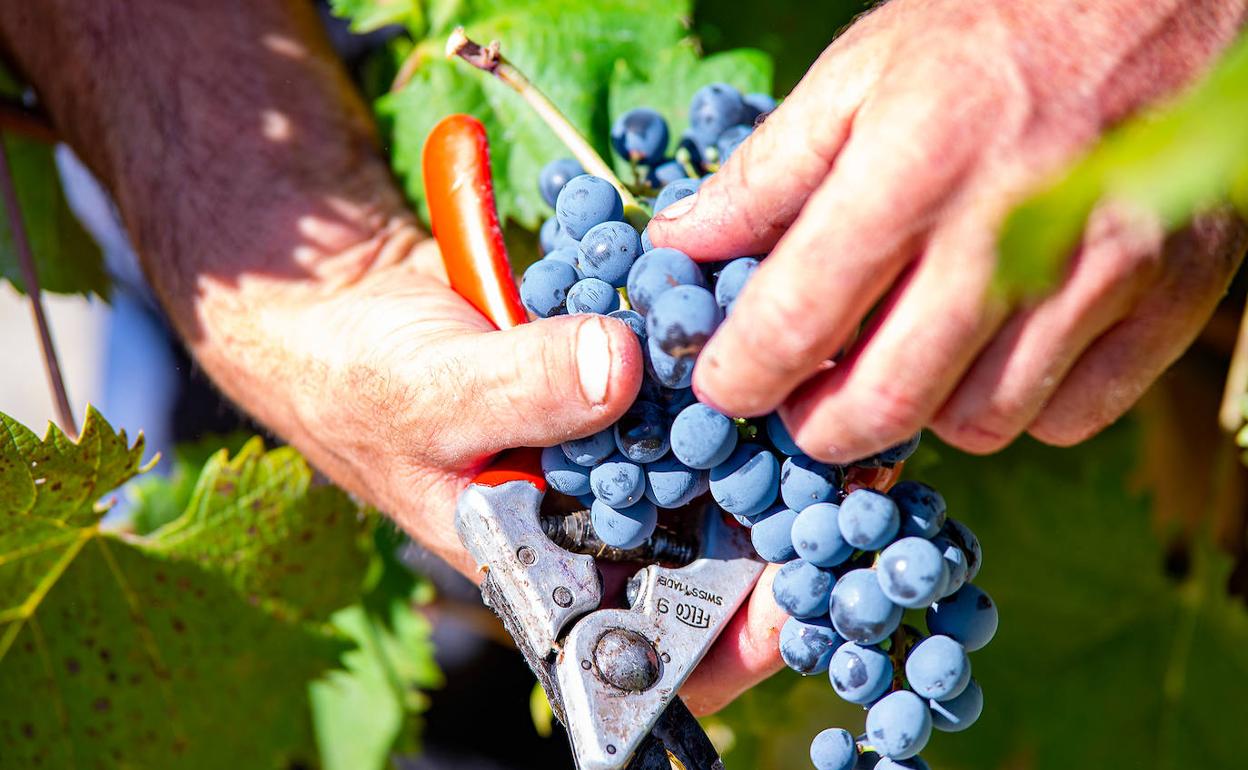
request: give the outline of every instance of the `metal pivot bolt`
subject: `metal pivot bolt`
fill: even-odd
[[[633,631],[617,628],[605,632],[599,639],[594,648],[594,661],[602,679],[615,688],[631,692],[641,692],[650,688],[658,681],[660,673],[659,657],[653,645],[643,636]]]

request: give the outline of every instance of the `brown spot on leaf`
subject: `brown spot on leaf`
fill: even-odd
[[[28,739],[33,739],[35,736],[35,729],[33,724],[28,722],[21,725],[21,734]]]
[[[65,660],[65,666],[67,671],[72,675],[76,674],[81,670],[81,666],[78,660],[72,657]]]
[[[92,704],[93,710],[97,712],[102,713],[109,711],[111,707],[111,701],[106,697],[99,697]]]
[[[171,622],[171,626],[176,633],[180,634],[185,632],[185,623],[181,619],[174,617]]]

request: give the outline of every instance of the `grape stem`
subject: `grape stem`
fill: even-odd
[[[0,194],[3,198],[20,272],[30,301],[44,362],[61,428],[72,440],[77,438],[77,427],[68,398],[67,390],[45,311],[33,256],[17,196],[5,145],[3,129],[0,129]]]
[[[469,38],[462,27],[457,27],[447,41],[446,53],[448,58],[459,57],[476,68],[493,75],[517,92],[529,105],[571,152],[587,173],[603,178],[613,185],[621,197],[626,210],[641,210],[638,202],[632,193],[614,173],[610,167],[554,103],[544,94],[514,65],[502,55],[500,43],[496,39],[484,47]]]

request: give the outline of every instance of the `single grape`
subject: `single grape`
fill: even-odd
[[[776,108],[777,104],[776,100],[770,95],[762,93],[750,93],[743,96],[743,101],[749,110],[754,112],[755,116],[768,113],[772,111]]]
[[[643,229],[640,237],[643,253],[648,252],[654,249],[653,243],[651,242],[648,231],[648,223]]]
[[[980,686],[972,677],[962,693],[946,701],[928,701],[932,714],[933,727],[944,732],[960,732],[971,726],[981,715],[983,707],[983,694]]]
[[[561,447],[567,458],[577,465],[586,466],[592,466],[596,465],[604,460],[616,451],[614,435],[612,428],[608,428],[584,438],[575,439],[562,443]]]
[[[556,239],[561,234],[561,229],[556,218],[552,216],[543,222],[539,230],[539,244],[541,253],[544,255],[548,254],[557,248]]]
[[[745,104],[739,91],[730,85],[723,83],[714,83],[701,87],[694,95],[690,104],[689,118],[691,131],[699,136],[717,138],[726,128],[743,122],[747,114]]]
[[[800,557],[820,567],[831,567],[841,564],[851,556],[854,549],[844,540],[839,528],[839,506],[832,503],[817,503],[802,510],[795,520],[791,533],[795,550]]]
[[[752,257],[742,257],[728,262],[720,271],[715,286],[715,296],[717,302],[726,314],[730,313],[732,307],[741,291],[759,265],[759,261]]]
[[[692,178],[687,178],[670,182],[661,189],[656,199],[653,210],[656,215],[666,207],[677,201],[695,193],[701,185],[703,180]]]
[[[842,502],[838,521],[842,534],[846,541],[859,550],[878,550],[888,544],[897,534],[900,523],[898,507],[888,496],[871,489],[858,489],[848,494]]]
[[[589,469],[570,461],[559,446],[543,448],[541,455],[541,464],[544,476],[550,488],[557,492],[574,497],[590,493]]]
[[[919,481],[907,480],[896,484],[888,493],[898,506],[901,518],[901,527],[900,532],[902,536],[916,536],[931,539],[939,533],[946,520],[946,504],[942,496],[935,489]]]
[[[591,506],[591,521],[595,534],[607,545],[618,548],[627,549],[638,547],[648,539],[657,526],[657,508],[650,502],[644,498],[630,506],[622,508],[613,508],[597,498]]]
[[[722,320],[722,312],[709,291],[699,286],[682,285],[670,289],[659,296],[646,315],[648,339],[654,340],[663,352],[678,358],[696,356],[712,335]]]
[[[843,641],[832,629],[829,621],[825,617],[806,619],[790,618],[782,625],[779,636],[779,648],[782,658],[787,666],[805,675],[821,673],[826,670],[834,652],[842,645]]]
[[[967,558],[967,581],[973,581],[980,571],[983,557],[981,544],[976,536],[964,523],[952,518],[948,518],[940,533],[946,537],[963,550]]]
[[[610,138],[613,149],[623,158],[631,162],[646,165],[652,165],[662,159],[666,150],[669,136],[668,125],[662,116],[653,109],[641,107],[628,110],[613,123],[610,133]]]
[[[654,340],[647,337],[646,352],[647,371],[653,379],[663,386],[672,389],[682,389],[690,387],[695,359],[688,357],[677,357],[669,355],[660,348]]]
[[[521,282],[520,291],[521,299],[526,308],[539,317],[544,318],[563,313],[570,289],[576,284],[578,279],[576,269],[562,261],[551,259],[541,259],[529,267],[525,272]]]
[[[782,467],[781,476],[781,494],[786,505],[792,509],[799,512],[813,504],[839,500],[839,492],[842,479],[841,469],[835,466],[829,466],[803,455],[797,455],[786,459]]]
[[[907,683],[914,692],[925,699],[946,700],[956,697],[966,688],[971,676],[971,664],[964,647],[949,637],[940,634],[924,639],[909,652],[905,665]]]
[[[702,274],[696,262],[679,250],[668,248],[659,248],[645,252],[631,266],[626,282],[629,300],[633,307],[643,314],[649,313],[655,301],[664,293],[674,287],[682,285],[704,286]]]
[[[772,584],[773,596],[778,606],[790,616],[798,618],[807,618],[826,615],[829,605],[830,595],[835,579],[831,573],[801,559],[797,559],[784,564],[776,574]]]
[[[904,760],[897,760],[883,756],[874,766],[874,770],[930,770],[930,765],[918,755]]]
[[[641,251],[640,234],[627,222],[610,221],[596,225],[586,232],[580,243],[577,267],[583,276],[598,278],[617,288],[625,286],[630,270]]]
[[[901,690],[887,695],[872,706],[867,715],[866,726],[871,745],[881,754],[888,758],[903,760],[914,756],[922,750],[930,737],[932,723],[931,716],[927,703],[913,692]]]
[[[855,767],[855,770],[875,770],[879,765],[883,758],[876,752],[867,750],[863,750],[859,757],[858,763]],[[858,736],[859,743],[866,743],[866,735]]]
[[[792,544],[791,529],[797,513],[787,508],[783,507],[757,518],[751,530],[751,540],[757,554],[770,563],[783,563],[796,558],[796,552]]]
[[[656,383],[650,383],[653,388],[652,395],[645,399],[658,404],[664,411],[668,415],[674,419],[681,411],[698,401],[690,388],[666,388]]]
[[[619,309],[620,299],[618,292],[606,282],[596,278],[586,278],[578,281],[568,290],[566,304],[567,311],[572,314],[587,313],[605,315]]]
[[[997,608],[989,595],[971,583],[967,583],[957,593],[939,600],[927,610],[926,619],[929,631],[933,634],[943,634],[961,643],[969,653],[985,647],[996,633],[999,620]]]
[[[583,174],[568,181],[558,195],[555,207],[557,218],[563,230],[571,237],[580,240],[593,226],[610,221],[620,221],[623,216],[623,205],[618,193],[610,183],[603,179],[587,174]]]
[[[659,508],[670,509],[684,506],[709,489],[709,477],[707,471],[693,469],[680,462],[677,458],[669,455],[645,466],[645,496]]]
[[[721,163],[726,162],[731,155],[749,136],[753,131],[752,125],[739,124],[730,127],[720,134],[716,141],[716,147],[718,151]]]
[[[763,512],[776,500],[779,484],[779,464],[773,454],[760,446],[752,444],[739,444],[728,459],[711,470],[710,479],[711,494],[722,508],[730,513],[750,516]]]
[[[877,646],[846,642],[838,648],[829,663],[829,677],[834,690],[845,701],[859,705],[867,705],[876,700],[888,690],[893,678],[894,670],[890,657]]]
[[[899,626],[903,608],[889,600],[881,590],[874,571],[869,569],[857,569],[847,573],[838,579],[831,594],[830,611],[833,624],[839,634],[845,639],[866,645],[882,642]],[[842,506],[841,515],[845,512]]]
[[[635,462],[643,464],[653,463],[665,455],[669,450],[667,417],[661,408],[651,402],[637,401],[631,406],[614,426],[616,445],[625,457]]]
[[[793,440],[782,420],[778,412],[772,412],[766,416],[765,426],[768,437],[776,449],[782,454],[788,456],[796,456],[804,453]]]
[[[946,565],[948,577],[945,589],[940,598],[951,595],[960,589],[967,580],[967,558],[964,551],[947,538],[942,535],[933,538],[931,542],[941,553]]]
[[[702,137],[687,129],[680,137],[674,156],[678,162],[688,162],[695,170],[705,171],[707,159],[706,152],[709,148],[713,147],[714,137]]]
[[[916,451],[921,439],[921,432],[918,432],[905,441],[891,447],[876,455],[873,459],[883,465],[891,466],[906,460]]]
[[[613,508],[627,507],[641,499],[645,488],[645,480],[642,467],[617,453],[592,469],[590,476],[591,489],[595,497]]]
[[[696,402],[686,407],[677,415],[672,424],[670,438],[672,453],[682,462],[692,468],[710,469],[720,464],[730,456],[737,443],[738,433],[736,426],[730,419],[706,405]]]
[[[811,743],[810,750],[811,761],[816,770],[855,770],[859,755],[856,742],[849,732],[840,728],[829,728],[818,733]]]
[[[669,160],[660,163],[653,168],[648,175],[647,180],[651,187],[658,189],[676,180],[688,178],[688,173],[682,164],[674,160]]]
[[[557,261],[565,263],[571,266],[577,271],[578,279],[586,277],[577,268],[577,263],[579,256],[579,248],[559,247],[547,253],[544,259]]]
[[[645,323],[644,319],[640,314],[633,310],[617,310],[606,314],[611,318],[619,320],[626,324],[630,329],[638,338],[640,342],[644,342],[646,338]]]
[[[539,190],[542,197],[548,205],[554,207],[559,193],[570,179],[585,173],[580,164],[574,158],[562,158],[551,161],[544,166],[539,173]]]
[[[920,537],[906,537],[898,540],[883,550],[879,556],[876,573],[882,591],[891,601],[905,608],[914,609],[925,607],[945,593],[948,579],[948,569],[940,550],[929,541]]]

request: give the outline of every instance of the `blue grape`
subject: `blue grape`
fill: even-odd
[[[676,286],[685,285],[704,286],[702,274],[696,262],[679,250],[668,248],[659,248],[645,252],[631,266],[626,283],[630,304],[642,314],[648,313],[656,300],[665,292]]]
[[[709,479],[706,470],[691,469],[674,457],[667,456],[645,466],[645,497],[659,507],[666,509],[678,508],[686,505],[709,489]]]
[[[848,494],[842,502],[838,521],[842,534],[846,541],[859,550],[878,550],[888,544],[897,534],[899,527],[899,513],[897,505],[886,495],[871,489],[858,489]]]
[[[901,518],[901,536],[916,536],[930,539],[936,536],[944,525],[946,518],[946,504],[942,496],[934,489],[928,485],[917,481],[908,480],[897,483],[888,493],[898,506]]]
[[[691,386],[695,358],[689,357],[676,357],[668,354],[658,347],[656,341],[647,337],[646,351],[647,355],[647,370],[654,380],[665,387],[673,389],[683,389]]]
[[[591,507],[591,523],[596,534],[607,545],[618,548],[627,549],[638,547],[648,539],[657,526],[657,510],[651,502],[643,498],[633,505],[623,508],[615,508],[606,504],[601,500],[595,500]]]
[[[708,406],[696,402],[684,408],[676,417],[672,424],[670,436],[671,451],[682,462],[692,468],[709,469],[718,465],[728,458],[736,447],[738,436],[736,425],[727,417]]]
[[[536,262],[525,271],[520,288],[520,296],[525,307],[538,316],[544,318],[563,313],[569,291],[578,281],[576,269],[562,261],[551,259],[543,259]]]
[[[753,126],[742,124],[729,127],[720,134],[716,141],[716,147],[718,151],[721,163],[726,162],[731,155],[749,136],[753,131]]]
[[[613,123],[610,133],[610,138],[613,149],[623,158],[632,162],[647,165],[651,165],[662,159],[667,147],[669,135],[667,123],[660,114],[652,109],[642,107],[632,109],[622,115]]]
[[[956,519],[948,518],[941,533],[964,551],[967,561],[967,575],[966,580],[971,581],[978,575],[981,568],[983,558],[981,545],[978,539],[966,525]]]
[[[577,263],[579,256],[579,251],[577,248],[563,247],[559,247],[547,253],[544,259],[562,262],[571,266],[577,271],[578,279],[586,277],[577,268]]]
[[[971,676],[971,664],[964,647],[949,637],[940,634],[924,639],[910,651],[905,664],[906,679],[910,689],[923,698],[941,701],[957,697],[967,686]]]
[[[918,432],[908,439],[877,454],[874,459],[882,464],[891,466],[904,461],[910,457],[916,451],[921,439],[921,432]]]
[[[843,640],[833,631],[827,618],[816,618],[808,619],[790,618],[782,625],[779,636],[779,647],[782,658],[787,666],[805,675],[821,673],[826,670],[834,652],[842,645]]]
[[[648,183],[654,188],[658,189],[676,180],[688,178],[688,173],[682,164],[674,160],[669,160],[660,163],[652,169],[648,176]]]
[[[562,158],[551,161],[544,166],[539,173],[538,183],[540,194],[547,204],[555,207],[559,193],[571,178],[585,174],[583,167],[573,158]]]
[[[751,540],[756,552],[765,560],[772,563],[783,563],[796,558],[796,552],[792,544],[791,529],[798,513],[782,506],[776,511],[757,517],[751,530]]]
[[[873,751],[863,750],[859,757],[858,763],[855,767],[855,770],[875,770],[879,765],[883,758],[877,753]],[[865,742],[866,738],[865,735],[858,738],[860,743]]]
[[[713,83],[699,89],[691,99],[689,116],[691,132],[701,137],[717,137],[727,128],[742,122],[747,115],[745,104],[739,91],[726,83]]]
[[[642,230],[640,237],[643,253],[648,252],[654,249],[653,243],[651,242],[648,231],[648,223]]]
[[[760,446],[752,444],[739,444],[728,459],[711,470],[710,485],[712,496],[721,507],[730,513],[752,516],[766,510],[776,498],[779,485],[779,464],[773,454]]]
[[[961,643],[969,653],[985,647],[996,633],[999,621],[997,608],[989,595],[971,583],[967,583],[957,593],[939,600],[927,610],[926,619],[929,631],[933,634],[943,634]]]
[[[780,453],[789,456],[796,456],[804,453],[793,440],[782,420],[778,412],[773,412],[766,416],[765,426],[767,434],[771,442]]]
[[[621,454],[617,453],[592,469],[590,476],[591,489],[595,497],[613,508],[627,507],[641,499],[645,488],[645,480],[642,467],[626,458]]]
[[[750,93],[743,96],[743,101],[749,110],[754,112],[755,116],[768,113],[772,111],[776,108],[777,104],[776,100],[770,95],[763,93]]]
[[[687,178],[673,181],[664,186],[659,192],[654,205],[654,211],[656,215],[665,208],[675,202],[695,193],[703,182],[699,179]]]
[[[878,581],[883,592],[892,602],[906,608],[915,609],[925,607],[944,594],[948,579],[948,570],[941,551],[929,541],[920,537],[905,537],[891,544],[880,553],[876,570]]]
[[[894,669],[889,655],[875,645],[862,645],[852,642],[847,642],[838,648],[829,663],[829,677],[834,690],[845,701],[859,705],[866,705],[878,699],[887,691],[893,679]]]
[[[638,337],[639,341],[644,342],[646,335],[644,318],[638,313],[632,310],[618,310],[607,313],[608,317],[616,319],[626,324],[634,334]]]
[[[866,645],[882,642],[899,626],[903,608],[889,600],[881,590],[874,571],[869,569],[856,569],[840,577],[832,591],[830,605],[831,620],[838,633],[847,640]],[[842,518],[845,510],[843,506],[841,512]]]
[[[541,456],[541,464],[544,476],[550,488],[560,493],[576,497],[590,493],[590,471],[585,467],[572,462],[559,446],[543,448]]]
[[[811,761],[816,770],[855,770],[858,760],[858,750],[856,742],[849,732],[840,728],[829,728],[818,733],[811,743],[810,750]]]
[[[663,352],[678,358],[696,356],[705,345],[722,320],[722,312],[709,291],[699,286],[681,285],[668,290],[659,296],[647,314],[647,328],[648,338],[654,341]]]
[[[616,446],[627,459],[643,464],[653,463],[668,453],[669,446],[667,418],[662,409],[652,402],[636,401],[625,413],[614,426]]]
[[[596,499],[591,492],[582,495],[578,495],[577,498],[578,502],[587,509],[591,508]]]
[[[732,307],[741,291],[760,264],[758,260],[752,257],[742,257],[728,262],[719,273],[715,286],[715,295],[717,303],[723,308],[726,314],[730,313]]]
[[[567,293],[566,304],[567,311],[574,314],[581,313],[588,313],[605,315],[619,309],[620,299],[618,292],[608,283],[597,278],[584,278],[571,286]]]
[[[544,255],[548,254],[557,248],[556,239],[561,233],[560,227],[556,218],[552,217],[544,221],[539,230],[539,244],[541,253]]]
[[[797,559],[784,564],[776,574],[772,584],[773,596],[778,606],[790,616],[798,618],[808,618],[827,614],[831,590],[836,578],[831,573],[801,559]]]
[[[831,567],[841,564],[851,556],[854,550],[844,539],[839,528],[839,506],[832,503],[817,503],[802,510],[794,522],[791,535],[796,552],[802,558],[820,567]]]
[[[641,251],[640,236],[629,223],[612,221],[596,225],[586,232],[580,243],[577,267],[583,276],[598,278],[617,288],[625,286],[630,270]]]
[[[904,760],[897,760],[886,757],[881,758],[874,766],[874,770],[930,770],[928,763],[919,756],[915,756]]]
[[[944,732],[959,732],[971,726],[981,715],[983,707],[983,694],[980,686],[972,677],[962,693],[946,701],[928,701],[932,714],[933,727]]]
[[[792,509],[799,512],[813,504],[837,500],[839,493],[842,472],[835,466],[830,466],[812,459],[804,455],[797,455],[786,459],[782,467],[781,476],[781,494],[786,505]]]
[[[687,129],[681,136],[674,154],[677,161],[687,161],[694,169],[705,170],[706,152],[713,145],[714,137],[702,137]]]
[[[940,598],[951,595],[960,589],[967,580],[967,558],[965,552],[950,540],[942,535],[935,538],[931,541],[941,552],[946,565],[948,577],[946,587]]]
[[[930,736],[932,724],[931,716],[927,703],[913,692],[901,690],[886,696],[871,706],[866,718],[866,726],[871,745],[883,756],[898,760],[908,759],[919,753],[925,746]]]
[[[593,226],[610,221],[620,221],[623,216],[623,205],[618,193],[610,183],[603,179],[585,174],[570,179],[559,193],[556,203],[556,216],[563,230],[571,237],[580,240]]]
[[[594,466],[613,454],[616,450],[613,430],[609,428],[584,438],[575,439],[562,443],[561,447],[567,458],[577,465],[586,466]]]

